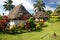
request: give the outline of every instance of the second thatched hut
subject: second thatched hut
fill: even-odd
[[[36,12],[36,13],[34,17],[36,18],[46,20],[44,21],[48,20],[49,17],[48,16],[45,12],[41,11],[40,11]]]

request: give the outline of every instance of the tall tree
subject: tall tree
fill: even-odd
[[[50,16],[52,12],[53,11],[50,10],[46,11],[46,13]]]
[[[60,3],[57,7],[58,10],[60,7]]]
[[[10,11],[14,8],[14,5],[12,5],[13,1],[11,0],[4,1],[5,4],[3,6],[6,12],[7,10]]]
[[[36,4],[34,4],[34,8],[37,8],[38,11],[44,11],[45,6],[45,2],[44,4],[43,0],[38,0]]]
[[[55,10],[56,14],[57,12],[59,16],[60,14],[60,3]]]

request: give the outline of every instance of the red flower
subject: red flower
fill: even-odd
[[[23,17],[24,20],[27,20],[28,18],[27,14],[26,16],[25,14]]]

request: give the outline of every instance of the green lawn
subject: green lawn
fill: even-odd
[[[12,35],[8,34],[4,34],[0,33],[0,39],[3,40],[59,40],[60,34],[60,22],[51,23],[47,23],[47,22],[45,23],[49,25],[41,30],[42,31],[36,32],[29,32],[20,34]],[[56,38],[52,37],[52,34],[55,32],[59,37]]]

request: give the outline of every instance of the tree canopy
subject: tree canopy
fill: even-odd
[[[37,8],[38,11],[44,11],[45,6],[45,2],[44,4],[43,0],[38,0],[36,4],[34,4],[34,8]]]
[[[60,3],[55,10],[55,14],[56,12],[59,16],[60,14]]]
[[[4,1],[5,4],[3,6],[6,12],[8,10],[9,11],[13,9],[14,7],[14,5],[12,5],[13,1],[11,0]]]

